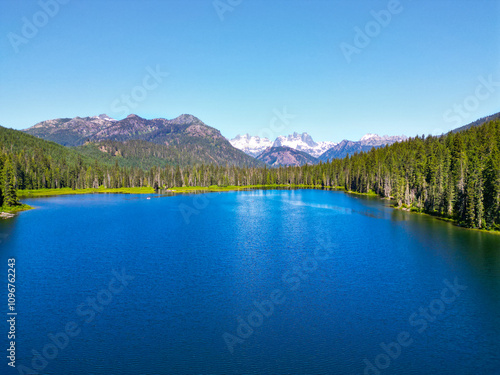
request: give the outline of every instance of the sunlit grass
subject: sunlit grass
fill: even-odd
[[[98,188],[78,189],[65,188],[55,189],[17,190],[17,194],[19,198],[28,198],[48,196],[67,195],[83,194],[104,193],[111,193],[134,194],[153,194],[155,190],[151,187],[143,187],[123,188],[119,188],[109,189],[102,187]]]

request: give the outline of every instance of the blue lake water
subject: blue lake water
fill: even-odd
[[[500,374],[500,236],[463,229],[435,219],[391,209],[383,200],[318,190],[263,190],[163,197],[138,195],[101,195],[67,196],[24,200],[37,208],[0,223],[0,260],[5,286],[0,296],[4,317],[7,321],[7,259],[16,258],[16,370],[7,366],[8,358],[0,360],[0,374],[36,373],[49,375],[228,374]],[[9,323],[4,322],[0,341],[7,350]]]

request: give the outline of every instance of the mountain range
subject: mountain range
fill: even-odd
[[[153,165],[161,164],[180,165],[208,164],[244,166],[263,166],[263,163],[235,148],[221,135],[220,131],[205,124],[199,119],[194,116],[185,114],[171,120],[160,118],[148,120],[132,114],[122,120],[116,120],[104,115],[88,117],[63,118],[43,121],[23,131],[28,134],[66,146],[78,147],[79,151],[87,156],[100,159],[105,158],[122,162],[127,156],[138,161],[134,164]]]
[[[306,153],[312,157],[307,159],[307,163],[315,163],[343,157],[354,154],[355,152],[368,151],[373,148],[388,145],[406,140],[407,136],[380,136],[370,133],[365,135],[358,141],[354,141],[344,140],[338,143],[326,141],[316,143],[308,133],[299,134],[295,132],[291,135],[277,137],[273,143],[267,138],[261,138],[257,136],[243,135],[238,135],[229,141],[233,146],[252,156],[262,160],[259,155],[265,151],[267,160],[272,153],[284,152],[287,154],[282,156],[274,155],[274,159],[279,160],[295,160],[290,157],[294,150]],[[295,159],[305,161],[297,154]],[[290,165],[302,165],[300,164],[287,164]]]
[[[286,147],[300,151],[302,151],[316,158],[335,145],[335,142],[315,142],[309,134],[305,132],[301,134],[294,132],[293,134],[285,136],[278,136],[273,142],[267,138],[261,138],[257,136],[250,136],[249,134],[239,135],[229,141],[233,146],[243,151],[249,155],[256,157],[266,150],[270,147]]]
[[[42,121],[22,132],[74,149],[80,155],[109,164],[116,164],[126,167],[138,167],[146,169],[157,166],[176,165],[180,166],[202,164],[229,165],[251,167],[287,165],[314,164],[381,147],[406,140],[407,136],[380,136],[370,133],[366,134],[358,141],[343,140],[337,143],[330,141],[315,142],[308,133],[295,133],[285,136],[278,136],[274,141],[256,136],[238,135],[229,141],[216,129],[207,125],[193,115],[184,114],[170,120],[162,118],[149,120],[133,114],[119,121],[103,114],[98,116],[86,117],[64,118]],[[453,132],[464,130],[495,118],[500,118],[500,112],[454,130]]]

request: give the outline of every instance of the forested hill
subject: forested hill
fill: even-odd
[[[451,131],[455,133],[466,130],[472,127],[479,126],[483,124],[493,120],[500,119],[500,112],[497,113],[489,116],[487,116],[482,118],[475,121],[471,123],[455,129]]]
[[[112,166],[102,164],[78,154],[61,146],[34,138],[22,138],[17,131],[0,128],[0,167],[4,168],[6,159],[14,166],[16,187],[20,189],[31,188],[87,187],[186,186],[235,185],[240,186],[262,184],[302,184],[329,187],[342,187],[347,190],[362,193],[374,192],[381,197],[392,198],[399,207],[450,218],[468,227],[500,230],[500,120],[495,120],[457,133],[451,133],[438,137],[431,136],[411,138],[403,142],[325,163],[297,167],[259,168],[200,164],[183,167],[176,166],[156,167],[146,171],[136,168],[122,168],[116,163]]]
[[[25,133],[21,131],[7,128],[0,126],[0,150],[3,154],[20,157],[33,159],[34,161],[43,162],[43,160],[52,160],[60,162],[63,161],[69,164],[75,163],[79,161],[84,162],[90,162],[93,160],[84,156],[72,149],[53,142],[42,140],[34,136]]]
[[[398,205],[415,210],[451,218],[469,227],[500,229],[500,120],[495,120],[477,127],[472,127],[462,132],[452,133],[439,137],[414,138],[391,146],[356,155],[348,159],[336,160],[331,164],[319,167],[323,180],[327,175],[334,179],[333,184],[340,184],[351,190],[363,193],[373,191],[382,197],[393,197]],[[326,180],[326,184],[332,184],[332,180]]]

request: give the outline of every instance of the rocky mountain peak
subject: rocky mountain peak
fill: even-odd
[[[203,124],[203,122],[198,118],[190,114],[181,114],[181,115],[170,121],[174,124],[180,125],[185,124],[192,124],[194,123],[199,124]]]

